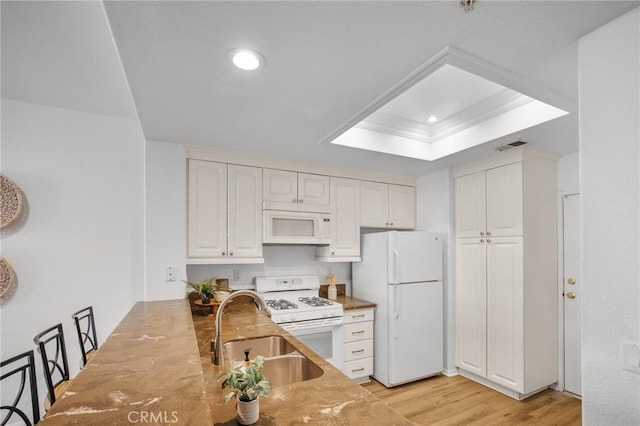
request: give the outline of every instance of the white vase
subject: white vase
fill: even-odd
[[[249,425],[253,424],[257,422],[259,418],[259,397],[256,397],[254,400],[246,402],[239,399],[238,398],[237,403],[238,423],[242,425]]]

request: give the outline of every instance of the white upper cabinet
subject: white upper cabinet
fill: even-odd
[[[227,164],[196,160],[189,160],[188,181],[188,258],[211,258],[223,256],[227,249],[226,233],[227,227]]]
[[[262,168],[234,165],[228,165],[228,256],[239,258],[262,258],[263,254],[262,237],[263,233],[262,206]]]
[[[523,235],[523,183],[522,162],[512,164],[487,170],[486,175],[486,233],[490,237]]]
[[[232,165],[214,162],[189,159],[188,179],[188,264],[207,263],[263,263],[262,244],[262,168]]]
[[[329,176],[296,172],[283,170],[269,169],[264,168],[263,173],[264,184],[263,187],[263,201],[272,203],[293,204],[308,206],[319,206],[328,207],[330,204],[330,199]]]
[[[331,243],[327,246],[319,246],[316,250],[316,256],[318,260],[329,261],[360,261],[360,213],[359,194],[360,188],[359,181],[351,179],[330,177],[331,193],[331,224],[330,229]]]
[[[456,238],[523,235],[523,208],[522,163],[515,163],[467,175],[461,176],[455,179],[455,186]]]
[[[461,238],[483,236],[486,229],[486,206],[485,183],[485,171],[459,177],[455,179],[455,195],[456,237]]]
[[[410,229],[415,228],[415,213],[416,209],[415,192],[414,187],[367,181],[360,181],[360,188],[361,210],[360,226],[364,227],[379,228],[402,229]]]

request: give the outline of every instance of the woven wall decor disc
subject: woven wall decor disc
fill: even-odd
[[[1,302],[8,298],[13,292],[15,288],[16,282],[16,275],[13,269],[6,259],[0,257],[0,302]]]
[[[0,173],[0,215],[1,219],[0,224],[0,229],[3,229],[17,220],[21,215],[23,207],[23,202],[22,193],[15,183],[11,179]]]

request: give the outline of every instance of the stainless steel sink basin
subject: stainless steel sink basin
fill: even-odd
[[[295,351],[295,347],[281,336],[267,336],[263,337],[231,341],[222,345],[225,352],[225,359],[232,361],[240,361],[244,360],[244,351],[249,350],[249,357],[252,359],[259,355],[266,358],[289,354]]]
[[[312,379],[322,376],[323,372],[320,368],[307,358],[301,355],[288,355],[274,358],[266,359],[260,371],[263,375],[271,381],[272,387],[280,386]]]

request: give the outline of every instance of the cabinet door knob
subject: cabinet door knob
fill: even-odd
[[[394,224],[394,222],[390,222],[390,225],[393,226]]]
[[[491,236],[491,232],[487,231],[486,235],[489,236]]]
[[[491,243],[491,239],[487,239],[487,243]]]
[[[484,232],[480,232],[480,236],[484,236],[486,234]]]
[[[332,250],[331,255],[335,255],[335,251],[334,253]]]
[[[222,254],[222,256],[225,256],[226,254],[227,253],[223,251]]]
[[[480,239],[480,242],[483,243],[486,241],[484,239]]]
[[[389,226],[389,222],[386,222],[385,225],[388,226]]]
[[[299,199],[298,201],[299,203],[303,203],[304,200],[303,199]]]
[[[229,255],[232,256],[233,256],[233,252],[230,252]]]
[[[565,294],[568,299],[574,299],[576,298],[576,294],[573,292],[569,292]]]
[[[576,282],[575,279],[571,278],[568,278],[567,283],[570,285],[575,285]]]
[[[295,198],[292,200],[292,202],[297,203],[298,200]]]

